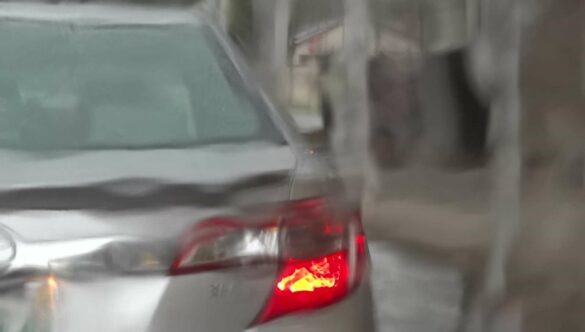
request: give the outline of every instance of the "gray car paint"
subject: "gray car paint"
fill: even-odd
[[[142,274],[128,274],[96,268],[100,273],[90,273],[72,263],[107,249],[115,242],[163,243],[164,250],[175,250],[183,233],[198,222],[212,216],[243,213],[250,207],[325,194],[324,177],[327,173],[314,153],[306,149],[287,116],[282,114],[270,102],[271,116],[289,143],[283,146],[255,144],[212,146],[186,150],[128,151],[106,151],[56,156],[37,156],[1,150],[2,170],[0,177],[0,226],[16,243],[16,253],[0,278],[0,315],[3,330],[11,332],[22,331],[24,326],[43,326],[45,331],[75,332],[80,331],[168,331],[235,332],[247,329],[261,310],[272,289],[277,269],[276,265],[249,266],[170,278],[165,271]],[[302,330],[337,331],[369,331],[373,329],[367,283],[341,303],[320,311],[297,314],[260,327],[258,331],[298,331]],[[35,299],[49,277],[56,277],[57,300],[48,317],[34,314],[43,307]],[[249,77],[237,53],[218,32],[218,36],[245,77]],[[84,7],[71,6],[74,19],[83,21]],[[19,7],[11,4],[10,17],[18,17]],[[53,12],[48,18],[59,20],[63,19]],[[162,195],[164,204],[153,204]],[[98,14],[108,18],[109,9]],[[139,18],[133,17],[132,22],[143,23]],[[186,201],[184,187],[190,188]],[[327,325],[326,321],[332,319],[338,323]],[[135,197],[152,197],[149,201]],[[103,200],[119,203],[109,205]],[[210,195],[219,199],[209,201]],[[146,15],[151,19],[157,15]]]

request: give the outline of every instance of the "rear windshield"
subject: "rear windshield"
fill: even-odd
[[[69,24],[10,21],[0,23],[0,148],[53,150],[68,149],[125,149],[176,148],[215,143],[249,141],[265,141],[281,143],[282,139],[270,120],[265,106],[256,95],[250,91],[218,45],[209,28],[188,25],[154,26],[93,26]]]

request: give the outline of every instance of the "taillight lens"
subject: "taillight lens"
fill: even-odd
[[[324,199],[296,202],[285,218],[282,227],[281,243],[283,256],[281,262],[282,266],[270,299],[255,324],[260,324],[290,313],[320,308],[341,300],[354,288],[359,285],[364,275],[366,264],[366,252],[365,239],[358,214],[345,213],[340,209],[332,209]]]
[[[289,259],[284,265],[278,279],[272,295],[257,323],[262,323],[286,314],[298,311],[319,308],[335,302],[347,295],[349,288],[349,271],[347,251],[340,251],[320,258],[305,260],[299,260]]]
[[[170,271],[172,275],[178,275],[245,265],[267,262],[276,261],[278,257],[278,227],[272,222],[251,224],[247,221],[223,218],[214,218],[198,224],[185,235],[179,254],[174,261]]]
[[[278,263],[280,267],[271,295],[255,323],[260,324],[289,313],[319,308],[343,299],[350,291],[360,283],[365,271],[366,245],[359,218],[355,214],[341,212],[341,209],[333,209],[322,198],[295,202],[287,206],[265,222],[253,222],[228,218],[216,218],[197,224],[185,237],[179,254],[172,265],[171,274],[174,275],[261,263]]]

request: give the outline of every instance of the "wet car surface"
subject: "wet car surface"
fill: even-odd
[[[245,66],[219,31],[185,10],[149,9],[115,6],[75,5],[1,4],[0,95],[8,106],[0,115],[2,123],[11,123],[0,130],[0,230],[0,325],[4,331],[223,331],[368,331],[373,330],[367,249],[356,207],[345,203],[329,171],[307,147],[286,115],[278,111],[247,76]]]

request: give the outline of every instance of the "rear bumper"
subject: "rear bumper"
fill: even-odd
[[[210,288],[193,286],[209,283],[201,278],[218,281],[222,277],[216,273],[180,278],[157,277],[139,278],[123,278],[111,280],[80,282],[60,281],[51,294],[29,287],[25,292],[17,291],[10,294],[0,294],[0,330],[14,332],[33,327],[43,331],[76,332],[82,330],[88,332],[222,332],[230,331],[255,332],[375,332],[373,314],[372,296],[369,282],[365,283],[353,292],[343,301],[323,309],[287,316],[257,327],[242,331],[258,313],[268,295],[259,295],[258,291],[265,288],[266,283],[271,283],[272,273],[266,279],[247,284],[248,293],[233,291],[223,297],[209,297]],[[237,279],[243,282],[245,276]],[[258,275],[254,275],[254,280],[258,279]]]
[[[14,332],[27,331],[61,332],[240,332],[245,329],[259,312],[268,294],[267,285],[271,285],[274,273],[270,268],[263,272],[257,268],[253,270],[230,273],[204,273],[179,277],[157,276],[130,276],[85,280],[68,280],[56,278],[39,278],[0,293],[0,331]],[[246,287],[236,287],[236,282],[246,285]]]
[[[374,316],[374,310],[370,284],[366,282],[352,293],[348,298],[339,303],[329,307],[315,311],[288,316],[276,320],[247,330],[244,332],[372,332],[376,331]]]

